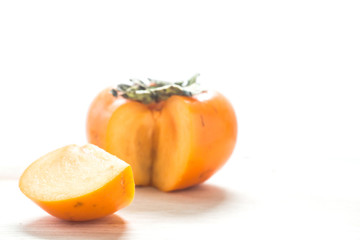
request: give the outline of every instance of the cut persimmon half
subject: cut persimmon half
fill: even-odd
[[[34,162],[26,169],[20,178],[19,183],[20,190],[29,198],[50,214],[58,218],[71,221],[82,221],[91,220],[107,216],[129,205],[133,201],[135,188],[132,170],[130,165],[96,146],[91,144],[87,144],[83,146],[70,145],[60,148],[45,155]]]

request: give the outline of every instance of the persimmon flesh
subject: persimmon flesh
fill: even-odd
[[[117,156],[130,164],[134,172],[135,184],[146,186],[151,185],[163,191],[169,191],[186,188],[203,182],[212,176],[219,168],[223,166],[230,156],[235,146],[237,131],[237,123],[235,114],[231,104],[223,95],[214,91],[203,91],[192,96],[187,96],[174,94],[162,101],[146,103],[119,96],[114,97],[111,93],[112,89],[108,88],[102,91],[94,100],[90,107],[87,120],[87,134],[89,142],[97,145],[107,151]]]
[[[19,186],[22,192],[29,198],[50,214],[61,219],[72,221],[82,221],[91,220],[107,216],[130,204],[133,199],[135,187],[131,167],[123,161],[99,148],[91,144],[87,144],[83,146],[69,145],[61,148],[47,154],[35,161],[25,170],[20,179]]]

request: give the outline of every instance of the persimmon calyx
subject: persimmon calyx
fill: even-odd
[[[172,83],[166,81],[156,80],[148,78],[146,82],[138,79],[130,79],[131,84],[120,84],[115,88],[111,89],[111,94],[115,97],[121,96],[128,99],[140,102],[146,104],[163,101],[174,95],[185,96],[191,97],[204,91],[197,82],[198,73],[191,78],[185,81],[181,81]]]

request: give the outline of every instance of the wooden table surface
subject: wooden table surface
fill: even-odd
[[[358,189],[360,164],[356,162],[343,162],[340,166],[336,161],[325,164],[320,161],[304,162],[296,164],[280,162],[270,164],[258,159],[236,159],[236,153],[222,170],[206,183],[186,190],[169,193],[164,193],[149,187],[137,187],[134,201],[130,206],[104,219],[80,223],[62,221],[50,216],[24,196],[18,188],[18,169],[3,176],[0,181],[2,192],[1,202],[0,239],[217,239],[221,238],[230,239],[360,239],[360,197]]]

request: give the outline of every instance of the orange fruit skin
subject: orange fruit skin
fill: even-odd
[[[220,93],[213,91],[204,92],[193,97],[173,96],[162,102],[147,105],[120,97],[114,98],[110,92],[110,87],[99,93],[90,106],[88,114],[86,131],[89,142],[98,146],[129,163],[134,171],[135,185],[152,185],[163,191],[170,191],[187,188],[205,181],[221,168],[229,158],[235,146],[237,135],[237,119],[233,108],[229,101]],[[178,169],[176,163],[168,165],[166,158],[184,162]],[[163,168],[160,164],[164,164]]]
[[[189,99],[185,97],[176,96],[171,101],[182,101],[191,113],[187,116],[190,120],[189,130],[192,134],[187,143],[191,145],[188,157],[188,163],[181,179],[169,189],[162,189],[166,191],[174,189],[183,189],[203,182],[208,179],[224,165],[231,155],[235,146],[237,134],[237,123],[235,113],[229,101],[222,95],[216,92],[209,92]],[[170,131],[174,129],[168,128]]]
[[[132,201],[134,197],[134,189],[135,189],[132,171],[129,165],[123,172],[99,189],[93,192],[75,198],[57,201],[40,201],[36,199],[30,199],[37,204],[44,210],[50,214],[58,218],[69,221],[86,221],[101,218],[111,214],[122,208],[128,206]]]
[[[116,109],[119,106],[129,101],[125,100],[127,99],[121,98],[115,99],[110,92],[111,88],[107,88],[102,91],[94,100],[89,109],[87,121],[86,128],[87,137],[89,142],[99,147],[104,149],[105,144],[105,140],[107,128],[107,124],[112,114]]]

